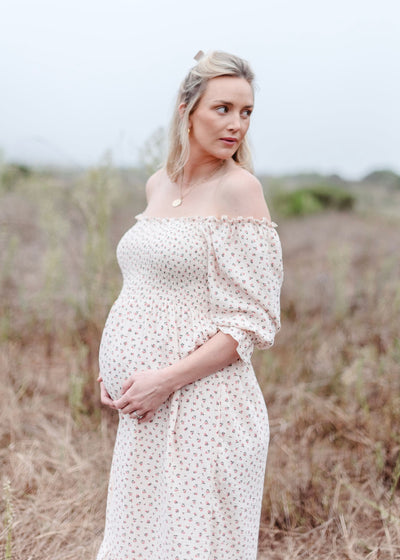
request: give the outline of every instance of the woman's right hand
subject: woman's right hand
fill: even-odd
[[[115,410],[114,402],[108,393],[104,385],[102,378],[99,376],[97,380],[100,384],[100,390],[101,394],[100,399],[102,404],[108,406],[113,409]]]

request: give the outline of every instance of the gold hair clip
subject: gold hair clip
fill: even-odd
[[[204,52],[201,50],[197,51],[199,52],[193,57],[198,63],[204,56]]]

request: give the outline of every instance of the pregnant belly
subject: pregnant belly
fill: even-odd
[[[118,305],[114,305],[107,320],[103,333],[100,346],[99,357],[100,374],[107,390],[111,397],[115,399],[121,396],[123,382],[136,371],[141,370],[162,368],[179,359],[178,344],[178,337],[173,325],[167,320],[163,320],[159,317],[152,318],[144,317],[142,313],[126,313],[126,307],[123,314]]]

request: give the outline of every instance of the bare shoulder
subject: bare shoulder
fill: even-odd
[[[233,217],[242,216],[251,216],[258,219],[265,217],[269,220],[271,219],[269,210],[264,197],[263,188],[259,180],[251,172],[239,167],[237,167],[227,173],[219,187],[218,197],[218,206],[220,214],[225,214]]]
[[[146,193],[146,199],[148,203],[161,184],[165,181],[166,173],[164,169],[160,169],[149,177],[146,183],[145,191]]]

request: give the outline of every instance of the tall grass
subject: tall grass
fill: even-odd
[[[11,486],[9,480],[5,480],[3,484],[4,513],[4,520],[5,542],[4,560],[10,560],[12,557],[12,533],[13,511],[11,492]]]

